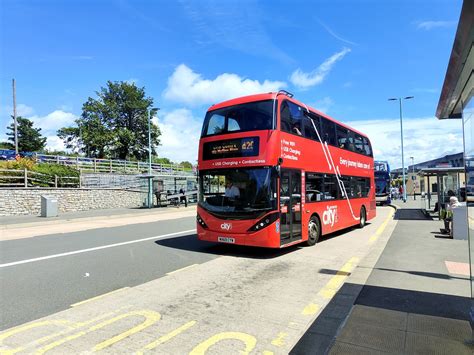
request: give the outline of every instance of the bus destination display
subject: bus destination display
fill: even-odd
[[[203,160],[209,160],[223,158],[230,158],[241,157],[258,156],[259,152],[259,137],[247,137],[243,138],[240,138],[204,143],[203,148]]]

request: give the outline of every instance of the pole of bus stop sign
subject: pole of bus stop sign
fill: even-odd
[[[152,189],[153,189],[152,167],[152,153],[151,132],[151,122],[152,116],[160,109],[158,108],[152,108],[147,112],[148,114],[148,154],[149,152],[148,160],[149,164],[148,165],[148,176],[149,174],[148,181],[148,208],[152,208],[153,206],[153,193]]]
[[[413,199],[416,200],[415,190],[416,188],[415,184],[416,180],[415,175],[414,158],[413,156],[409,158],[412,160],[412,177],[413,193]]]

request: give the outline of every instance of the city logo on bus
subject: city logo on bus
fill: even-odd
[[[222,223],[221,225],[221,229],[224,230],[228,231],[232,229],[232,224],[230,223]]]
[[[334,226],[334,223],[338,221],[337,210],[337,206],[327,206],[327,207],[326,211],[324,211],[322,216],[323,224],[325,225],[329,225]]]

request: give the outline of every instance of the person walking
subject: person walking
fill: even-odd
[[[182,187],[179,192],[182,196],[180,196],[180,205],[183,200],[186,208],[188,206],[187,202],[187,198],[185,194],[185,191]]]

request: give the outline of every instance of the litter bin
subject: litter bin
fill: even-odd
[[[41,217],[57,217],[58,215],[58,203],[57,198],[48,196],[41,196]]]

